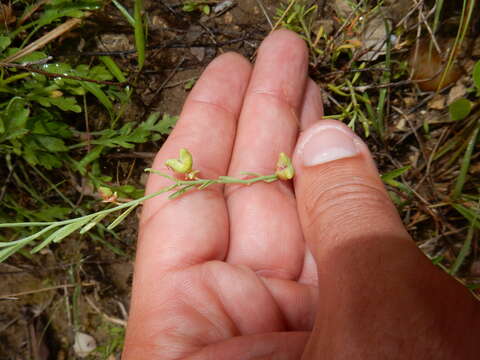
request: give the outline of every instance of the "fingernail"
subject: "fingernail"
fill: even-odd
[[[357,147],[354,133],[343,125],[339,123],[327,121],[322,121],[306,131],[303,139],[299,147],[299,151],[303,159],[304,166],[313,166],[337,160],[356,156],[359,152]]]

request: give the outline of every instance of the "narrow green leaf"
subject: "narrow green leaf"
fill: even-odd
[[[139,205],[139,203],[137,203],[130,207],[117,217],[107,228],[107,230],[112,230],[117,226]]]
[[[188,191],[189,189],[193,187],[193,185],[188,185],[186,186],[185,186],[176,192],[168,196],[169,199],[174,199],[182,195]]]
[[[96,160],[99,158],[104,148],[105,147],[100,145],[95,147],[91,150],[78,162],[78,166],[79,166],[81,170],[84,170],[87,165]]]
[[[469,208],[463,205],[459,204],[452,204],[452,207],[456,210],[467,220],[471,223],[473,224],[473,226],[480,230],[480,221],[475,221],[475,219],[479,218],[478,210],[476,211]]]
[[[92,217],[87,217],[61,227],[48,236],[45,240],[31,250],[32,254],[36,253],[41,250],[52,242],[59,242],[74,232],[82,227],[88,222],[90,221]]]
[[[202,190],[215,183],[215,181],[213,180],[209,180],[211,181],[208,181],[204,183],[197,188],[200,190]]]
[[[13,246],[0,250],[0,263],[1,263],[7,259],[9,257],[18,251],[26,245],[27,244],[18,244]]]
[[[82,81],[81,83],[84,88],[95,96],[104,106],[108,111],[113,111],[113,104],[105,93],[100,87],[99,85],[94,83]]]
[[[391,180],[395,179],[400,176],[407,172],[409,169],[410,171],[411,166],[404,166],[406,167],[402,167],[381,175],[381,179],[385,182],[387,183]]]
[[[87,232],[93,228],[95,226],[103,219],[108,215],[108,213],[104,213],[97,216],[90,222],[88,223],[80,229],[79,233],[82,234],[86,233]]]
[[[120,82],[126,82],[127,80],[123,73],[114,60],[109,56],[100,56],[99,58],[105,65],[114,77]]]
[[[465,184],[468,173],[470,166],[472,155],[476,144],[480,129],[480,124],[474,131],[468,143],[462,162],[459,175],[458,175],[452,195],[452,199],[457,199],[461,195],[464,184]]]
[[[450,275],[455,275],[460,268],[461,266],[464,262],[466,257],[470,254],[473,236],[474,234],[474,224],[471,224],[468,231],[466,238],[458,255],[455,261],[450,270]]]
[[[143,0],[135,0],[134,7],[134,22],[135,20],[134,29],[135,45],[137,52],[138,71],[139,69],[140,71],[143,67],[145,59],[145,35],[142,16]]]
[[[473,77],[474,83],[477,88],[478,91],[480,91],[480,61],[477,61],[477,62],[475,65],[473,72]]]
[[[113,3],[121,13],[130,25],[133,27],[135,26],[135,21],[134,19],[125,7],[116,0],[112,0]]]

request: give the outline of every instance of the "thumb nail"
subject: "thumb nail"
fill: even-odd
[[[301,139],[297,150],[303,161],[303,166],[314,166],[336,160],[356,156],[359,152],[356,136],[348,127],[338,122],[324,120],[318,123],[306,131]]]

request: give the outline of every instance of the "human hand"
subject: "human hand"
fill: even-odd
[[[261,44],[254,68],[238,54],[221,55],[209,65],[187,99],[178,124],[156,157],[153,168],[160,169],[167,158],[175,158],[180,148],[187,147],[194,156],[195,166],[203,177],[236,176],[243,171],[272,174],[279,152],[293,153],[297,172],[294,187],[284,182],[246,186],[217,186],[189,193],[175,200],[159,197],[149,200],[142,211],[129,323],[123,359],[308,359],[355,359],[416,358],[473,359],[475,340],[464,331],[480,330],[479,307],[465,289],[432,265],[419,251],[409,237],[379,178],[375,165],[364,143],[345,126],[334,121],[318,120],[324,115],[318,88],[307,76],[307,50],[302,40],[289,31],[276,31]],[[168,185],[168,180],[152,174],[147,185],[147,194]],[[451,313],[451,305],[463,310],[462,314]]]

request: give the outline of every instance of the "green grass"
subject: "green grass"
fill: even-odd
[[[58,61],[49,59],[50,52],[54,47],[50,41],[45,42],[34,51],[30,50],[32,44],[61,28],[71,18],[84,18],[106,6],[106,2],[95,0],[78,1],[68,0],[55,0],[37,9],[20,27],[0,28],[0,154],[6,161],[0,170],[5,180],[0,186],[0,222],[11,222],[62,221],[73,215],[82,216],[98,206],[98,192],[101,187],[111,188],[121,198],[140,198],[144,190],[128,184],[119,185],[110,172],[105,174],[102,168],[106,154],[157,140],[168,134],[176,121],[176,117],[154,113],[145,120],[124,122],[124,112],[131,102],[133,87],[128,84],[130,76],[121,69],[114,59],[108,56],[93,58],[89,63]],[[132,31],[135,35],[139,71],[145,62],[145,28],[142,15],[142,0],[135,2],[134,17],[129,17],[125,9],[117,2],[117,6],[127,21],[134,19]],[[90,196],[82,196],[83,201],[79,205],[72,197],[71,178],[81,179],[92,191]],[[104,238],[106,229],[100,222],[89,235],[92,240],[100,242],[118,254],[124,253]],[[26,230],[16,229],[12,231],[3,231],[0,237],[1,245],[12,243],[28,234]],[[17,3],[14,8],[18,13],[23,5],[25,14],[31,7]],[[45,244],[52,239],[47,231],[42,238]],[[2,249],[2,259],[9,252]],[[21,246],[16,245],[12,249],[20,250]],[[110,236],[115,238],[115,234],[110,231]]]

